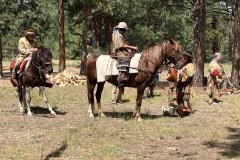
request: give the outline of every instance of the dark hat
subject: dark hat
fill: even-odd
[[[191,51],[183,51],[182,55],[187,56],[191,58],[194,58]]]
[[[35,35],[35,30],[31,27],[29,28],[28,28],[25,34],[26,36],[31,35]]]

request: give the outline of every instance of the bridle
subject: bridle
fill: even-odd
[[[175,51],[175,48],[169,48],[165,49],[165,45],[162,45],[162,52],[164,55],[164,60],[163,60],[165,63],[166,64],[167,59],[173,59],[175,63],[176,61],[177,63],[177,61],[179,58],[180,57],[172,56],[169,54],[168,55],[169,49],[174,49]],[[158,68],[163,65],[161,63],[159,64],[156,62],[155,62],[152,60],[148,58],[142,54],[141,57],[145,58],[145,59],[155,65],[156,65],[157,69]]]
[[[39,71],[40,76],[42,72],[43,73],[46,73],[47,71],[45,66],[53,64],[50,62],[45,62],[38,65],[35,64],[33,60],[33,58],[36,58],[41,60],[42,63],[43,61],[39,55],[40,51],[42,51],[42,49],[39,49],[36,53],[35,51],[36,57],[32,57],[31,62]],[[50,54],[49,56],[49,53],[47,58],[49,58]]]
[[[43,64],[43,61],[39,55],[39,53],[43,52],[42,51],[41,47],[39,50],[33,53],[29,63],[33,65],[34,67],[38,69],[39,77],[42,81],[44,79],[45,75],[45,74],[47,71],[47,70],[45,66],[53,64],[50,62],[44,62]],[[37,80],[38,78],[38,76],[34,74],[24,71],[22,74],[28,76],[32,77],[36,77]],[[42,62],[39,64],[34,62],[34,60],[35,60],[38,59]],[[49,58],[50,54],[49,54],[47,58]]]

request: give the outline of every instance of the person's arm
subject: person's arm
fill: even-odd
[[[131,49],[137,51],[138,49],[138,47],[134,46],[129,46],[131,45],[124,44],[123,47],[127,49]]]
[[[18,49],[21,55],[24,55],[22,56],[26,57],[32,53],[31,49],[29,49],[25,48],[25,43],[23,39],[20,39],[18,45]]]

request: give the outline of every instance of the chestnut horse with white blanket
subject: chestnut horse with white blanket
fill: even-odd
[[[174,63],[176,63],[176,61],[179,57],[181,53],[180,47],[178,43],[171,39],[169,39],[164,41],[161,45],[156,45],[152,47],[146,49],[142,51],[137,69],[139,72],[130,72],[128,81],[125,83],[125,87],[132,87],[137,88],[136,111],[135,115],[138,121],[141,121],[140,109],[141,109],[142,100],[145,88],[150,85],[153,80],[154,76],[164,61],[168,59]],[[107,81],[112,84],[117,85],[118,83],[117,79],[118,75],[109,76],[104,80],[99,81],[97,75],[97,60],[102,56],[90,56],[87,60],[86,65],[87,87],[88,93],[89,109],[90,117],[94,117],[94,89],[97,83],[96,97],[98,109],[98,116],[105,116],[102,110],[101,101],[101,95],[104,87],[105,81]],[[106,63],[108,62],[103,62]],[[131,63],[130,66],[131,68]]]

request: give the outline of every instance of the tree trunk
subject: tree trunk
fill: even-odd
[[[95,44],[97,48],[101,47],[102,45],[102,41],[101,43],[102,37],[102,17],[101,15],[97,15],[94,20],[94,24],[95,38],[95,42],[96,40]]]
[[[108,29],[108,42],[109,46],[108,44],[109,50],[110,52],[110,50],[112,39],[112,34],[114,26],[114,17],[112,16],[109,17],[108,26],[107,25]]]
[[[212,42],[212,50],[213,54],[217,52],[219,52],[220,49],[219,44],[219,40],[218,35],[215,34],[213,37]],[[218,25],[218,18],[217,20],[216,15],[212,15],[212,20],[211,24],[212,28],[213,31],[217,31]]]
[[[194,53],[195,57],[196,73],[194,77],[194,85],[198,87],[202,87],[203,86],[204,72],[204,66],[205,48],[205,37],[206,19],[206,6],[205,0],[194,0],[194,10],[193,15],[195,24],[194,29]]]
[[[240,75],[239,71],[240,65],[240,1],[238,0],[236,0],[235,5],[235,18],[234,35],[234,47],[233,51],[232,66],[231,81],[233,85],[238,86],[239,86]]]
[[[59,72],[63,72],[66,66],[65,61],[65,48],[64,31],[64,6],[63,1],[65,0],[59,0],[58,3],[58,34],[59,38],[58,36],[59,42],[59,53],[60,51],[59,60]]]
[[[3,56],[2,49],[2,45],[1,32],[0,33],[0,78],[4,77],[3,76],[3,69],[2,64]]]
[[[234,40],[233,37],[234,39],[233,32],[233,27],[234,29],[232,20],[229,20],[229,25],[228,23],[229,29],[229,33],[228,31],[229,35],[229,42],[228,46],[229,56],[228,54],[229,60],[232,59],[233,53],[233,44]]]
[[[84,6],[83,13],[84,11],[83,16],[83,25],[82,42],[82,46],[83,46],[81,58],[80,73],[81,75],[85,75],[86,73],[86,60],[88,53],[87,46],[87,42],[88,26],[88,20],[90,11],[89,2],[87,1],[85,1]]]

